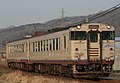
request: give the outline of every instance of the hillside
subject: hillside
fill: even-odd
[[[33,34],[32,35],[36,32],[41,32],[39,31],[44,32],[45,32],[49,30],[50,29],[58,27],[61,27],[62,24],[61,19],[53,19],[55,20],[51,20],[45,23],[39,23],[29,24],[23,25],[16,27],[12,26],[8,28],[0,29],[0,39],[2,42],[0,43],[3,43],[19,39],[23,38],[27,35]],[[68,17],[64,18],[64,22],[65,24],[63,25],[66,25],[76,22],[83,20],[85,17],[86,16],[77,16],[75,17]]]
[[[2,47],[3,49],[6,43],[7,42],[16,40],[24,38],[25,36],[30,34],[34,35],[35,32],[45,32],[49,30],[50,29],[57,27],[63,27],[63,25],[66,26],[74,23],[78,23],[85,19],[86,17],[90,20],[88,21],[95,22],[99,22],[106,23],[112,25],[116,28],[116,36],[120,36],[120,32],[119,34],[120,28],[120,7],[116,6],[114,7],[109,9],[109,10],[102,12],[101,12],[94,14],[86,16],[82,16],[66,17],[64,19],[64,24],[62,23],[62,19],[54,19],[44,23],[36,23],[23,25],[15,27],[16,26],[12,26],[8,28],[0,29],[0,51]]]

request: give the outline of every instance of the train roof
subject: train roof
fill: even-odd
[[[7,42],[10,43],[11,42],[23,40],[36,37],[45,35],[57,32],[66,30],[72,27],[75,27],[79,25],[80,26],[83,24],[93,23],[95,22],[90,22],[80,21],[82,22],[72,24],[68,26],[63,27],[59,27],[51,29],[46,32],[40,32],[42,31],[37,32],[32,35],[26,35],[24,38],[11,41]],[[103,22],[102,24],[104,24]],[[100,22],[100,24],[101,24],[101,23]]]

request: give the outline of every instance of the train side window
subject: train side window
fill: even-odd
[[[7,47],[8,53],[11,53],[11,46],[9,46]]]
[[[46,40],[46,51],[48,51],[48,40]]]
[[[24,44],[22,44],[22,52],[24,52]]]
[[[43,42],[43,51],[45,51],[45,39]]]
[[[51,39],[49,39],[49,50],[52,50],[52,46]]]
[[[8,53],[11,53],[11,46],[8,46]]]
[[[31,52],[31,45],[29,41],[29,52]]]
[[[55,50],[55,39],[53,39],[53,50]]]
[[[40,41],[38,41],[38,51],[40,51]]]
[[[64,36],[64,49],[66,49],[66,36]]]
[[[42,46],[43,44],[41,40],[41,44],[40,48],[41,46],[41,51],[43,51]]]
[[[33,52],[35,52],[35,43],[33,41]]]
[[[38,50],[38,42],[35,42],[35,52],[39,51]]]
[[[60,51],[60,36],[58,39],[58,45],[59,43],[58,47]]]
[[[56,38],[56,50],[58,50],[59,46],[58,47],[59,43],[58,38]]]

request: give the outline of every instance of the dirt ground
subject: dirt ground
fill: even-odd
[[[60,77],[56,76],[46,75],[35,73],[28,72],[17,70],[10,69],[6,66],[6,62],[7,61],[3,60],[1,61],[0,62],[0,83],[106,83],[104,82],[113,83],[120,83],[120,81],[116,80],[102,80],[96,81],[81,79],[75,79]]]

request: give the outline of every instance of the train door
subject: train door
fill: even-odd
[[[29,41],[26,41],[25,46],[25,50],[27,58],[28,62],[30,58],[30,51],[29,53],[30,50]]]
[[[100,33],[97,31],[89,31],[88,34],[88,61],[91,62],[95,62],[100,61]]]

